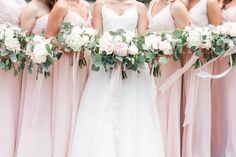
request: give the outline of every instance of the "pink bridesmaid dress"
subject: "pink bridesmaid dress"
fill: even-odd
[[[52,124],[53,142],[53,156],[58,157],[67,157],[68,153],[71,143],[71,139],[73,134],[74,126],[76,121],[77,113],[81,96],[86,83],[89,71],[89,55],[85,52],[85,58],[88,62],[86,67],[82,68],[77,67],[77,72],[76,83],[74,84],[74,88],[76,88],[74,95],[76,99],[75,103],[72,102],[73,93],[73,71],[72,73],[73,67],[73,57],[66,54],[63,54],[59,62],[57,62],[54,66],[53,92],[53,120]],[[73,11],[68,11],[67,15],[64,19],[64,21],[72,23],[75,26],[83,25],[86,26],[91,26],[91,14],[86,21],[80,15]]]
[[[22,75],[20,74],[16,77],[14,77],[13,71],[8,71],[6,72],[0,69],[0,156],[3,157],[13,157],[15,152],[18,121],[19,111],[20,99],[21,81]],[[22,8],[26,5],[23,1],[19,4],[15,1],[0,0],[0,23],[8,22],[17,25],[19,25],[19,18],[21,11]]]
[[[236,91],[236,86],[235,82],[236,74],[236,68],[234,67],[229,74],[222,78],[221,79],[213,80],[213,91],[212,95],[213,99],[213,111],[212,115],[213,119],[212,140],[212,157],[232,157],[236,156],[236,126],[235,122],[236,116],[236,99],[235,95]],[[236,22],[236,5],[223,11],[223,22]],[[222,72],[228,68],[229,57],[226,57],[218,60],[215,64],[214,69],[215,72],[218,73]]]
[[[183,137],[183,141],[182,156],[185,157],[211,157],[211,104],[212,106],[211,97],[211,79],[203,78],[196,76],[196,70],[190,68],[184,75],[184,91],[183,95],[186,95],[183,99],[184,104],[183,104],[185,112]],[[207,0],[201,0],[189,10],[190,17],[192,21],[193,25],[200,26],[208,25],[209,23],[207,15]],[[214,66],[210,65],[203,70],[212,73],[213,71],[213,67]],[[188,53],[186,58],[190,58],[192,53]]]
[[[180,118],[181,100],[182,78],[180,77],[168,90],[163,93],[159,92],[157,94],[158,103],[160,119],[163,136],[164,140],[165,150],[166,157],[181,157],[181,131]],[[149,26],[149,30],[159,32],[163,31],[170,32],[175,31],[175,24],[171,14],[171,4],[168,5],[157,14],[152,16],[152,9],[154,4],[152,3],[148,12]],[[167,78],[177,70],[181,68],[182,66],[180,61],[169,60],[167,64],[161,66],[161,77],[156,79],[157,88],[159,88],[161,84],[165,82],[166,78]]]
[[[37,65],[33,69],[33,73],[29,75],[28,69],[25,69],[23,74],[22,87],[21,101],[20,110],[20,117],[19,122],[20,126],[18,130],[17,149],[16,153],[16,157],[52,157],[52,123],[51,125],[52,119],[52,89],[53,84],[52,80],[53,76],[51,76],[46,79],[44,77],[41,73],[36,81],[37,69]],[[39,18],[38,18],[32,31],[33,34],[42,34],[46,26],[48,19],[48,15],[45,15]]]

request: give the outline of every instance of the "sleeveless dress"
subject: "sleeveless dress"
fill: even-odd
[[[190,68],[184,75],[184,93],[185,97],[183,99],[184,104],[183,104],[185,112],[184,128],[183,137],[183,148],[182,152],[184,157],[211,157],[211,104],[212,106],[211,97],[211,79],[201,78],[196,75],[196,70]],[[209,24],[207,13],[207,0],[201,0],[189,10],[190,17],[192,21],[193,25],[200,26],[204,26]],[[204,69],[204,70],[210,73],[214,72],[213,71],[213,65],[210,65]],[[186,55],[186,59],[191,57],[191,53]]]
[[[220,79],[213,80],[213,91],[212,95],[213,99],[213,111],[212,115],[213,119],[212,140],[212,156],[217,157],[231,157],[236,156],[236,127],[235,123],[236,115],[235,117],[236,109],[236,100],[235,96],[236,88],[235,80],[236,76],[236,68],[234,67],[229,74],[224,77]],[[223,22],[236,22],[236,5],[223,11]],[[228,68],[228,64],[229,58],[227,57],[218,60],[214,66],[214,70],[217,74],[221,72]]]
[[[75,96],[77,100],[75,104],[72,103],[72,91],[73,93],[72,81],[73,57],[65,54],[63,54],[60,60],[54,64],[53,83],[53,107],[52,111],[53,117],[52,127],[53,141],[53,156],[58,157],[68,157],[68,151],[70,144],[72,134],[74,129],[75,121],[79,104],[81,95],[83,91],[88,75],[89,69],[89,59],[88,54],[84,54],[88,63],[88,66],[82,69],[78,68],[77,70],[76,85],[73,86],[76,88],[76,92]],[[91,15],[86,21],[80,16],[75,12],[69,10],[67,15],[64,19],[64,21],[69,22],[75,26],[82,25],[86,26],[90,26],[91,22]]]
[[[0,70],[0,151],[0,156],[3,157],[13,157],[15,152],[16,144],[16,140],[19,114],[20,98],[21,83],[22,75],[20,74],[16,77],[14,77],[13,71],[8,71],[6,72],[1,69]],[[17,25],[19,25],[19,19],[22,9],[26,4],[23,0],[19,0],[17,1],[13,0],[9,1],[5,0],[0,0],[0,24],[6,22]]]
[[[53,83],[52,80],[52,76],[45,79],[43,75],[39,74],[38,80],[36,80],[37,66],[34,67],[32,75],[28,73],[28,69],[25,69],[24,74],[23,72],[22,87],[21,101],[20,110],[20,115],[19,124],[20,126],[18,130],[17,148],[16,157],[50,157],[52,156],[52,134],[51,136],[52,128],[52,123],[51,125],[52,117],[52,87]],[[48,19],[48,15],[45,15],[39,18],[38,18],[32,31],[32,34],[36,34],[38,35],[43,33],[43,31],[46,27]]]
[[[77,118],[76,126],[73,139],[72,146],[69,157],[133,157],[164,157],[164,150],[159,123],[158,113],[155,103],[155,87],[154,80],[150,77],[148,67],[146,64],[142,70],[140,75],[132,71],[127,71],[128,79],[124,80],[120,80],[120,84],[112,85],[115,87],[121,87],[120,92],[115,93],[110,97],[109,88],[112,83],[112,77],[110,72],[106,72],[102,69],[98,72],[91,72],[88,79],[82,98]],[[103,32],[114,30],[120,28],[129,31],[136,31],[138,17],[138,13],[136,7],[131,7],[120,16],[104,4],[102,8]]]
[[[168,90],[163,93],[158,92],[157,95],[158,104],[157,105],[159,109],[160,118],[162,130],[163,137],[165,145],[165,151],[166,157],[180,157],[181,147],[180,149],[181,143],[181,131],[180,118],[181,100],[182,78],[179,78]],[[157,32],[172,32],[175,30],[175,26],[174,21],[171,14],[171,3],[164,8],[157,14],[154,17],[152,14],[152,9],[156,1],[155,1],[150,4],[150,9],[148,10],[149,30]],[[158,89],[162,83],[172,74],[177,70],[181,68],[182,66],[180,61],[169,60],[167,64],[161,65],[161,77],[156,79],[156,85]]]

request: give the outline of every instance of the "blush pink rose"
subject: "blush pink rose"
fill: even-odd
[[[126,56],[127,56],[128,52],[128,45],[127,44],[122,42],[119,42],[115,44],[115,54],[119,56],[123,56],[121,57]]]

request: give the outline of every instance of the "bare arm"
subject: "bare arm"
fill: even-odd
[[[94,28],[98,30],[101,35],[103,32],[102,16],[102,8],[103,4],[100,2],[95,2],[94,6],[93,15],[93,19],[92,24]]]
[[[186,7],[183,3],[178,0],[174,1],[171,7],[171,13],[175,23],[175,27],[178,28],[183,28],[189,25],[190,25],[190,19],[188,11]]]
[[[27,34],[30,34],[34,26],[37,19],[37,7],[33,4],[29,4],[22,12],[20,20],[20,25],[23,30],[27,32]]]
[[[62,23],[64,18],[66,15],[68,11],[66,5],[65,6],[64,2],[60,1],[56,3],[51,12],[49,16],[48,22],[45,33],[45,37],[48,38],[49,38],[56,35],[58,32],[60,28],[60,24]]]
[[[147,16],[147,9],[145,5],[139,2],[137,2],[137,7],[139,15],[137,29],[139,35],[144,35],[146,32],[148,23]]]
[[[207,3],[207,12],[209,23],[213,25],[220,25],[222,22],[222,15],[220,6],[217,0],[208,0]]]

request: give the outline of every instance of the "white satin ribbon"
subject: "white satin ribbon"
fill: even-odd
[[[184,65],[185,66],[175,72],[170,76],[168,77],[158,89],[159,92],[163,93],[171,87],[185,72],[192,67],[192,65],[196,62],[199,57],[194,54],[193,54],[186,64]]]
[[[230,67],[226,70],[223,72],[219,74],[216,74],[214,75],[208,72],[203,70],[205,68],[209,65],[216,61],[217,60],[222,57],[224,58],[225,57],[233,54],[236,53],[236,46],[233,47],[228,50],[222,55],[219,56],[204,64],[204,65],[197,69],[197,71],[196,75],[201,78],[204,78],[217,79],[221,78],[225,76],[232,70],[233,66],[233,63],[231,55],[230,57]]]

